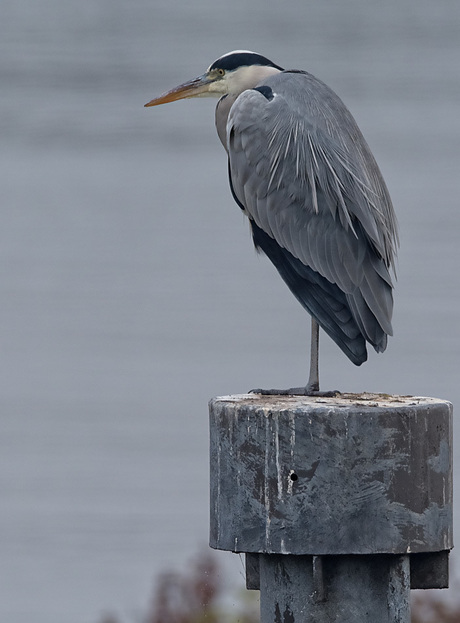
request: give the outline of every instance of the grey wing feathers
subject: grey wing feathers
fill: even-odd
[[[390,273],[397,243],[396,223],[389,195],[374,159],[355,122],[342,102],[328,87],[306,72],[284,72],[266,80],[274,95],[269,99],[256,89],[243,92],[232,105],[227,124],[227,145],[229,156],[229,168],[233,192],[255,226],[277,243],[281,250],[273,262],[298,299],[299,271],[294,286],[285,273],[292,262],[288,254],[339,290],[357,330],[377,351],[385,350],[387,335],[392,335],[391,320],[393,301]],[[341,320],[338,314],[335,328],[308,307],[308,288],[301,302],[346,353],[346,349],[339,337]],[[254,235],[255,242],[270,256],[264,246],[269,246],[269,240],[259,245]]]

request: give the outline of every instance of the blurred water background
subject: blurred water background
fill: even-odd
[[[203,72],[214,59],[233,48],[254,49],[286,67],[307,69],[333,87],[352,110],[382,168],[399,217],[401,233],[394,329],[387,352],[356,369],[324,335],[321,352],[322,387],[439,396],[460,404],[459,360],[460,98],[460,3],[456,0],[349,0],[276,2],[269,0],[196,1],[148,0],[2,0],[0,38],[0,620],[11,623],[93,623],[108,609],[132,621],[150,598],[152,578],[166,567],[181,567],[208,537],[207,400],[214,395],[243,392],[252,387],[301,385],[306,379],[309,320],[269,263],[255,255],[245,220],[229,194],[225,156],[214,130],[214,100],[191,100],[147,110],[142,105],[164,90]]]

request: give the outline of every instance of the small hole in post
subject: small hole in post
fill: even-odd
[[[295,482],[296,481],[298,480],[298,475],[293,471],[291,471],[290,475],[290,479]]]

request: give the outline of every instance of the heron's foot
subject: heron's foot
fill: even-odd
[[[308,385],[304,387],[302,387],[283,389],[253,389],[249,391],[249,393],[265,395],[292,396],[303,396],[326,397],[337,397],[341,392],[337,390],[329,391],[322,391]]]

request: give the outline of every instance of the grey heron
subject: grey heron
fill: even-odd
[[[218,97],[215,118],[217,133],[228,155],[228,168],[231,192],[236,202],[249,220],[255,247],[267,255],[293,294],[312,318],[310,374],[306,387],[283,390],[255,390],[263,393],[315,395],[319,393],[319,326],[327,333],[354,364],[361,365],[367,358],[367,342],[379,353],[387,347],[387,336],[392,335],[393,286],[391,277],[398,240],[396,219],[388,191],[377,164],[353,117],[339,97],[325,84],[306,71],[285,69],[259,54],[242,49],[223,55],[211,64],[204,74],[165,93],[147,103],[147,107],[193,97]]]

